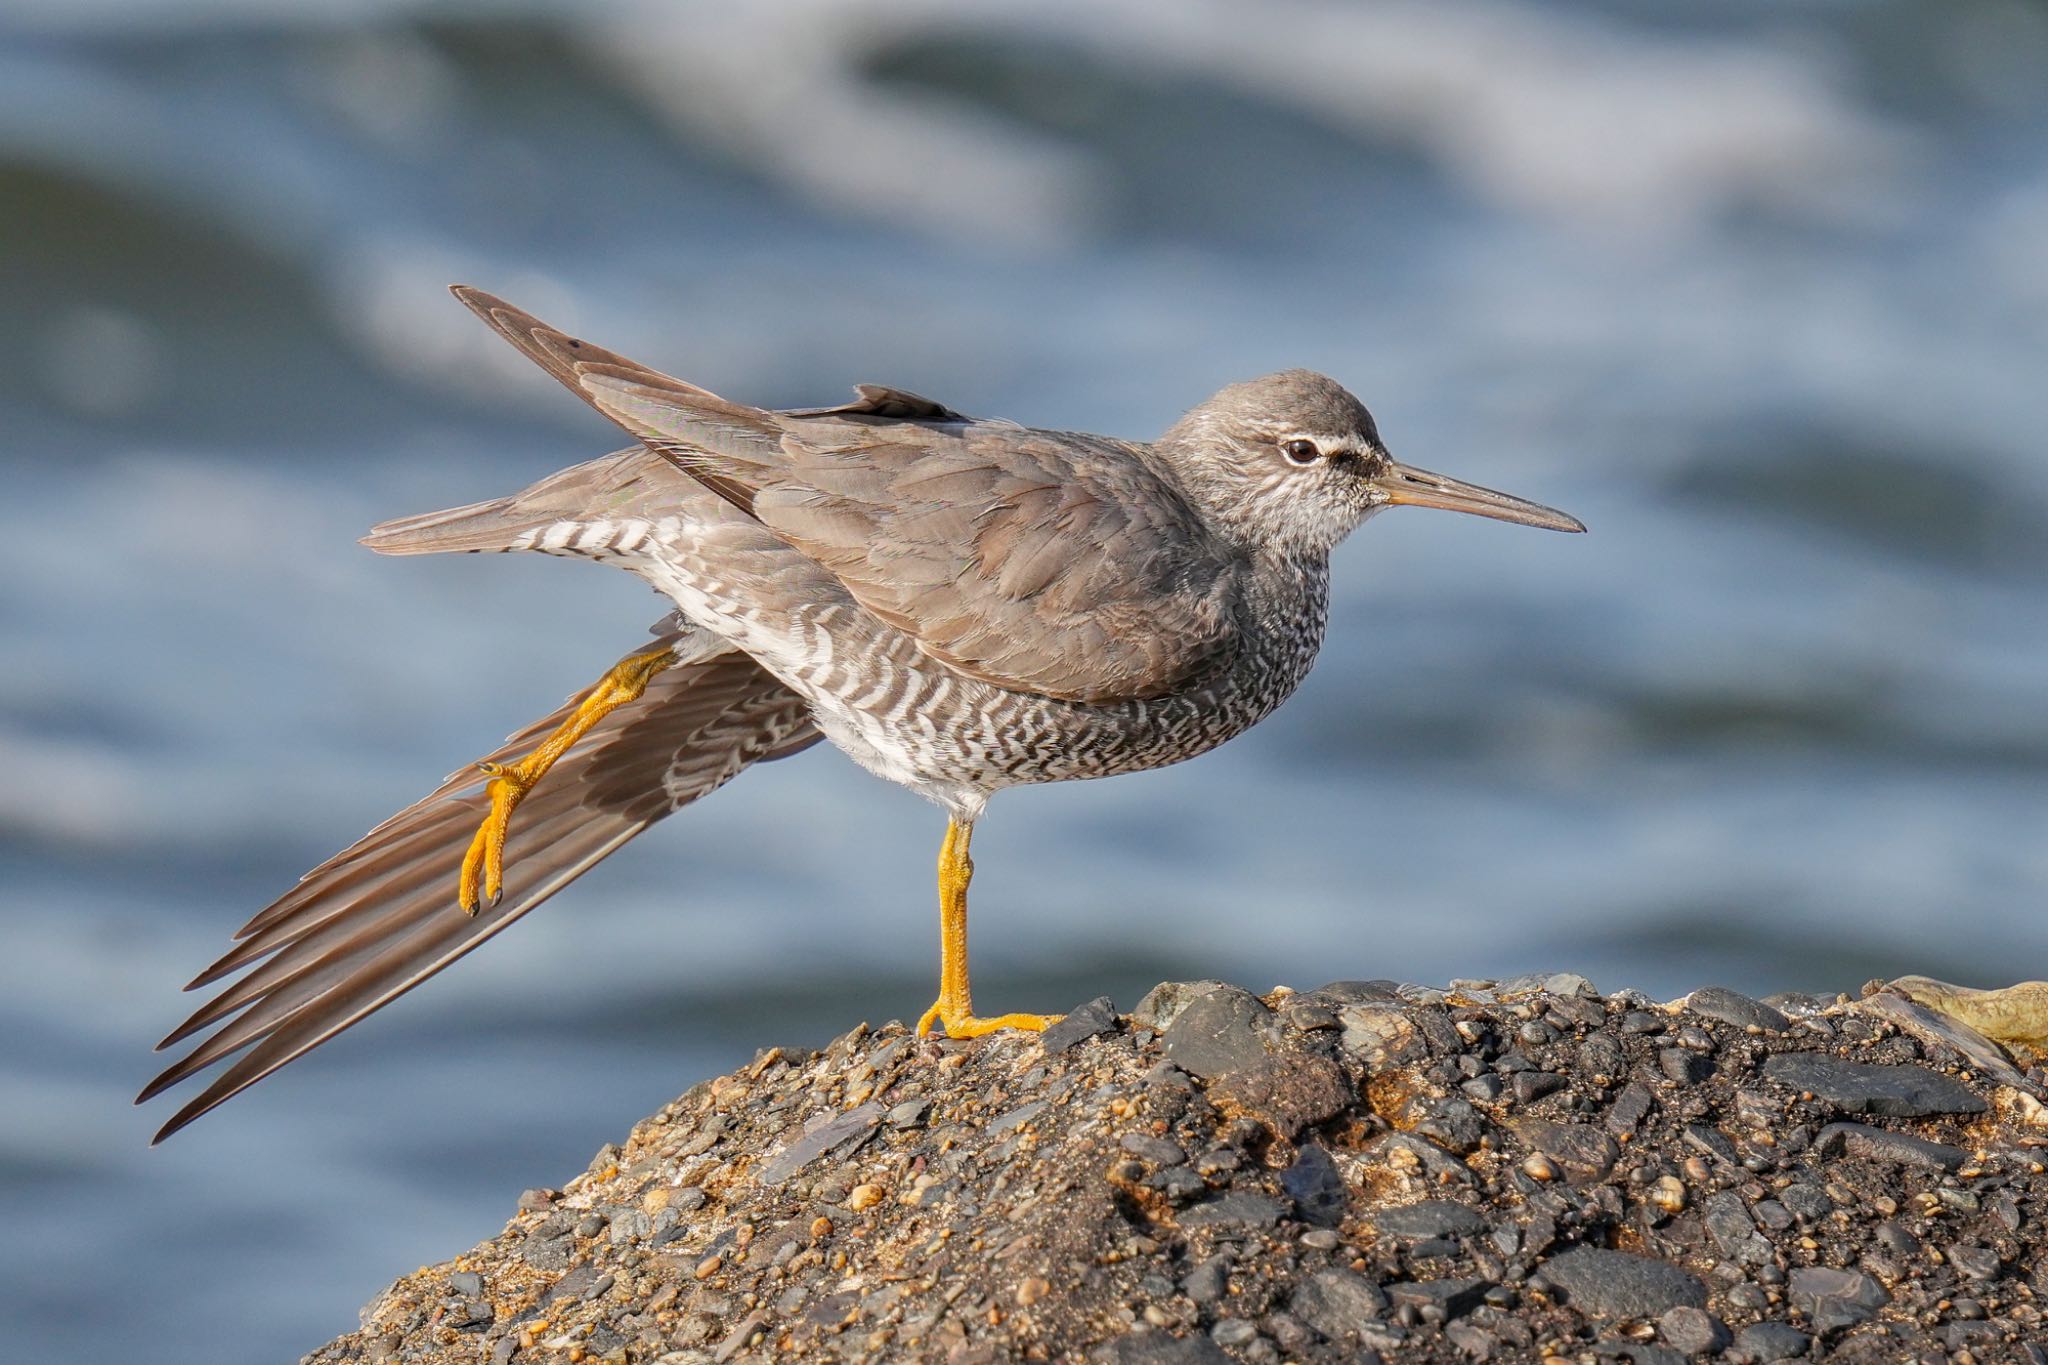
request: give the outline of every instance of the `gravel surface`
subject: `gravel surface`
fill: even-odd
[[[528,1190],[503,1234],[446,1263],[402,1278],[363,1311],[363,1328],[306,1357],[310,1361],[724,1362],[1065,1360],[1130,1365],[1307,1362],[1635,1361],[2048,1362],[2048,1074],[1901,993],[1756,1001],[1719,987],[1665,1005],[1564,975],[1436,989],[1361,981],[1262,996],[1216,982],[1162,984],[1126,1016],[1097,1000],[1045,1035],[920,1043],[899,1024],[854,1030],[818,1054],[769,1050],[743,1071],[695,1086],[557,1190]]]

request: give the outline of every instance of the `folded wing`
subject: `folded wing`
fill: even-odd
[[[1167,695],[1227,660],[1238,634],[1235,566],[1168,478],[1148,465],[1142,449],[1101,438],[976,421],[916,395],[870,386],[844,407],[777,413],[737,404],[564,333],[480,291],[457,287],[457,296],[537,363],[625,429],[832,573],[864,608],[913,639],[925,654],[982,681],[1061,700],[1097,704]]]

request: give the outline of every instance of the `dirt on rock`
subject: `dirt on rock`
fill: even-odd
[[[1371,980],[1261,996],[1217,982],[1167,983],[1125,1016],[1096,1001],[1050,1032],[957,1043],[859,1027],[817,1053],[769,1049],[743,1070],[699,1085],[637,1126],[561,1189],[528,1191],[502,1234],[452,1260],[401,1279],[363,1311],[363,1328],[313,1353],[307,1361],[647,1362],[693,1365],[772,1361],[1181,1363],[1572,1361],[2048,1362],[2048,1081],[1965,1027],[1901,996],[1750,999],[1717,987],[1665,1005],[1563,975],[1432,989]]]

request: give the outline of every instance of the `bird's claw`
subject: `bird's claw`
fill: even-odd
[[[464,855],[458,885],[458,904],[465,913],[475,916],[483,908],[495,908],[503,897],[503,852],[511,815],[533,785],[533,780],[516,765],[508,766],[484,760],[476,767],[490,779],[486,792],[491,806]]]
[[[977,1038],[1003,1030],[1041,1032],[1063,1016],[1016,1013],[985,1017],[973,1015],[971,1007],[956,1009],[943,1000],[933,1004],[918,1021],[916,1032],[919,1037],[929,1036],[935,1024],[942,1026],[946,1037],[953,1039]]]

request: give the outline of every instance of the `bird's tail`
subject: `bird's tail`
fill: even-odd
[[[396,555],[522,551],[575,552],[579,536],[595,525],[616,527],[623,521],[651,518],[700,493],[694,482],[663,458],[638,446],[559,471],[512,496],[391,520],[374,527],[360,542],[378,553]]]

